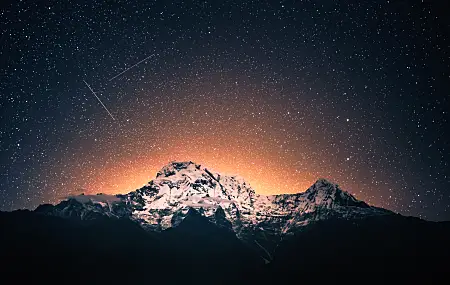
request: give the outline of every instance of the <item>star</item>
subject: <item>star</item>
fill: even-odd
[[[30,208],[81,193],[128,193],[147,183],[167,162],[190,160],[221,172],[240,175],[260,194],[277,194],[304,191],[320,177],[330,179],[362,200],[400,213],[435,220],[450,220],[450,196],[446,191],[450,186],[450,158],[447,153],[450,138],[444,135],[450,128],[448,116],[449,60],[445,48],[450,40],[436,1],[423,5],[409,5],[407,9],[395,10],[392,6],[371,2],[355,4],[340,1],[327,6],[308,1],[286,2],[277,5],[267,2],[243,3],[223,1],[214,6],[187,1],[180,6],[142,1],[131,5],[122,5],[119,13],[107,3],[73,1],[67,5],[59,2],[49,6],[37,1],[32,4],[18,1],[2,15],[2,80],[7,83],[2,86],[0,145],[2,152],[0,184],[0,210]],[[419,195],[420,203],[410,202]]]

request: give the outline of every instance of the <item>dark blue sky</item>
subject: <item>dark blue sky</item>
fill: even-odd
[[[224,171],[232,171],[246,177],[259,193],[302,192],[319,177],[328,177],[359,198],[401,213],[435,220],[450,219],[449,120],[450,61],[449,44],[450,26],[445,14],[446,5],[435,1],[172,1],[75,1],[13,1],[1,4],[0,71],[0,210],[32,208],[43,202],[54,202],[68,195],[83,192],[127,192],[150,180],[156,170],[172,159],[190,159]],[[85,85],[84,80],[91,86],[113,116],[114,121]],[[116,75],[152,54],[150,58],[110,81]]]

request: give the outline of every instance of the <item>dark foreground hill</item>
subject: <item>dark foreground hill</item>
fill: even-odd
[[[1,275],[3,280],[12,280],[12,284],[108,284],[204,284],[296,284],[336,282],[365,283],[377,279],[387,283],[397,280],[416,283],[424,279],[434,283],[449,284],[450,258],[450,223],[435,223],[397,215],[372,217],[355,220],[330,220],[309,225],[295,235],[283,238],[273,253],[273,260],[267,264],[254,249],[236,237],[232,231],[211,222],[191,209],[185,219],[177,226],[158,233],[145,231],[138,224],[126,219],[105,218],[86,221],[49,216],[29,211],[0,212],[1,244]]]

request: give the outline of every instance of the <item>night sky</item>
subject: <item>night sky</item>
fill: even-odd
[[[267,194],[303,192],[320,177],[328,178],[363,201],[401,213],[436,220],[450,220],[450,101],[450,27],[444,4],[436,1],[169,1],[72,1],[2,1],[0,15],[0,210],[31,209],[42,203],[56,202],[65,197],[82,193],[127,193],[147,183],[161,167],[173,160],[190,160],[224,173],[238,174],[246,179],[258,193]]]

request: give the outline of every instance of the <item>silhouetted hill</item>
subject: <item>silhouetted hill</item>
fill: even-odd
[[[128,284],[135,281],[141,284],[276,284],[284,282],[291,284],[307,282],[322,283],[343,280],[347,282],[380,278],[385,282],[398,280],[416,283],[420,280],[431,280],[435,283],[447,284],[450,253],[450,223],[435,223],[398,215],[369,217],[365,219],[345,220],[339,219],[319,222],[306,226],[294,235],[285,237],[276,247],[272,262],[267,264],[253,248],[240,240],[230,228],[211,221],[191,208],[179,225],[158,233],[145,231],[138,224],[127,219],[105,218],[90,220],[66,219],[28,211],[0,212],[2,266],[1,271],[3,278],[13,278],[15,284],[35,283],[58,284]]]
[[[4,276],[10,276],[17,284],[29,281],[49,283],[64,280],[64,283],[102,284],[140,282],[144,284],[152,284],[157,281],[166,284],[174,284],[182,282],[208,283],[210,279],[215,285],[242,279],[262,263],[261,259],[242,243],[231,231],[216,226],[194,211],[188,214],[184,222],[178,227],[159,234],[151,234],[145,231],[137,224],[128,220],[106,218],[87,221],[82,221],[42,215],[28,211],[17,211],[9,213],[0,212],[0,224],[2,235],[0,248],[4,265],[1,270]]]
[[[342,280],[349,279],[354,281],[357,276],[368,279],[381,277],[380,281],[389,283],[395,277],[402,282],[411,281],[415,284],[420,280],[437,281],[441,278],[445,285],[450,281],[449,275],[450,265],[450,222],[429,222],[415,218],[394,215],[388,216],[369,217],[361,220],[329,220],[310,225],[290,238],[282,242],[276,251],[273,262],[269,265],[271,277],[276,276],[274,280],[282,278],[307,280],[314,279],[317,283],[324,278],[329,279]]]

